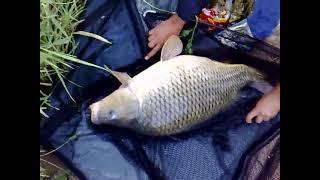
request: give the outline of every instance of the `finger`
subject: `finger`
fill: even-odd
[[[269,116],[265,116],[264,119],[264,121],[268,121],[272,118]]]
[[[266,116],[263,120],[263,121],[267,122],[272,118],[267,117]]]
[[[145,60],[147,60],[154,56],[159,50],[160,48],[161,50],[161,46],[162,45],[158,44],[145,56]]]
[[[246,122],[248,123],[252,123],[252,119],[258,115],[258,111],[257,113],[256,109],[253,109],[251,112],[250,111],[246,117]]]
[[[157,39],[155,39],[153,40],[148,43],[148,47],[150,48],[154,48],[158,43]]]
[[[157,27],[154,28],[149,31],[149,35],[151,35],[155,32],[156,28]]]
[[[260,123],[264,120],[264,116],[260,114],[259,114],[256,119],[257,124],[258,123]]]
[[[152,41],[157,37],[155,35],[150,35],[148,38],[149,43],[150,42]]]

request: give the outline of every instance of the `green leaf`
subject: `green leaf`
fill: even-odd
[[[86,0],[79,0],[81,1],[73,0],[40,0],[40,70],[40,89],[46,93],[40,94],[40,107],[45,106],[45,107],[50,106],[48,97],[52,92],[53,88],[48,85],[52,83],[52,79],[55,78],[64,79],[64,75],[77,65],[73,63],[71,58],[77,58],[73,56],[77,47],[78,46],[73,35],[79,23],[83,21],[81,18],[81,13],[85,10],[85,6]],[[55,54],[42,50],[47,49],[58,54]],[[70,57],[67,59],[61,57],[61,54]]]
[[[68,44],[70,42],[70,38],[68,37],[60,39],[59,39],[53,42],[53,45],[59,45]]]
[[[53,69],[55,69],[59,79],[67,93],[68,94],[72,101],[76,102],[72,96],[71,95],[62,77],[62,76],[59,71],[55,68]]]
[[[190,54],[194,53],[193,52],[192,48],[188,49],[187,48],[187,53]]]
[[[63,174],[63,175],[58,176],[54,179],[57,180],[68,180],[68,178],[67,174]]]
[[[198,18],[199,17],[195,16],[196,20],[195,26],[193,28],[191,32],[192,32],[192,34],[190,38],[189,37],[188,42],[185,49],[186,54],[193,54],[192,46],[193,42],[194,34],[196,29],[198,25]]]
[[[43,110],[45,109],[42,107],[40,107],[40,115],[41,113],[44,117],[49,118],[49,117]]]
[[[188,42],[186,46],[185,52],[188,54],[192,54],[193,50],[192,52],[192,41],[191,37],[188,41]]]
[[[104,68],[91,63],[86,62],[66,54],[60,53],[59,53],[45,49],[40,47],[41,50],[45,51],[57,56],[65,59],[68,60],[81,64],[93,67],[104,70],[107,70],[105,69]]]
[[[58,22],[55,18],[51,18],[51,22],[59,29],[61,33],[65,35],[67,38],[68,36],[64,29],[61,25],[60,22]]]
[[[183,30],[180,35],[182,37],[187,37],[193,30],[194,29],[190,29],[188,30]]]
[[[47,3],[45,4],[53,3],[53,1],[51,0],[40,0],[40,3]]]
[[[45,169],[40,166],[40,179],[43,179],[49,177],[47,174],[46,169]]]
[[[52,84],[50,83],[41,83],[40,81],[40,85],[45,86],[52,86]]]
[[[76,83],[68,79],[64,76],[62,75],[64,79],[65,79],[71,83],[72,84],[78,87],[83,88],[83,86],[79,85]]]

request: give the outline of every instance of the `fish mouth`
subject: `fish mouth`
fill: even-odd
[[[98,111],[99,107],[98,104],[95,103],[91,105],[90,104],[89,108],[91,116],[91,121],[92,123],[97,125],[101,124],[98,120]]]

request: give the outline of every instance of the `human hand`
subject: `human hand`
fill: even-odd
[[[154,56],[161,48],[167,39],[172,35],[179,35],[185,23],[180,17],[175,14],[174,14],[167,20],[162,22],[154,28],[153,29],[149,31],[148,44],[149,48],[153,49],[145,56],[145,60],[147,60]]]
[[[248,123],[252,123],[252,119],[255,117],[256,117],[256,121],[257,123],[261,123],[263,121],[268,121],[277,115],[277,114],[280,110],[280,85],[279,85],[271,91],[263,96],[258,102],[253,110],[250,111],[252,112],[249,112],[246,118],[246,122]]]

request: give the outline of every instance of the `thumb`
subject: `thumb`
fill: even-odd
[[[254,108],[254,109],[250,111],[246,117],[246,122],[248,123],[252,123],[252,119],[258,115],[259,114],[256,108]]]

